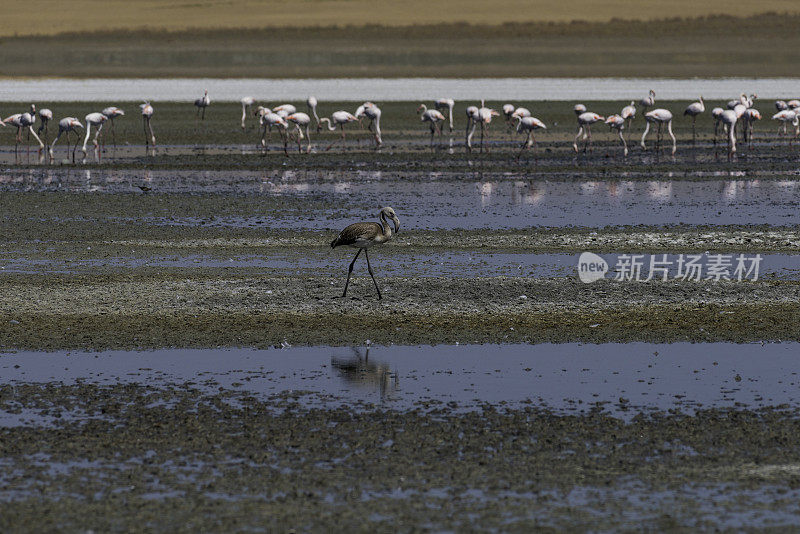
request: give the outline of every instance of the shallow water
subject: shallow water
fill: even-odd
[[[690,412],[698,408],[800,406],[800,376],[795,365],[799,343],[738,344],[722,343],[696,344],[650,344],[640,343],[588,345],[573,344],[428,346],[397,346],[362,348],[305,347],[265,350],[237,349],[178,349],[143,352],[108,351],[95,353],[73,352],[21,352],[0,356],[1,384],[42,383],[71,384],[77,382],[103,384],[134,383],[162,389],[187,385],[216,392],[221,388],[263,396],[290,391],[310,392],[306,401],[313,404],[381,403],[387,408],[406,409],[423,404],[430,407],[453,402],[461,409],[477,408],[486,403],[498,406],[541,405],[560,412],[578,412],[601,406],[625,418],[644,410],[680,409]],[[0,414],[0,425],[34,424],[39,418],[33,413],[11,414]]]
[[[266,252],[260,255],[231,255],[227,257],[196,255],[132,257],[108,257],[89,259],[59,260],[0,257],[0,272],[32,274],[70,274],[95,272],[99,269],[182,268],[242,269],[257,269],[267,271],[273,276],[318,275],[322,273],[344,272],[352,253],[331,253],[326,246],[296,254]],[[377,276],[444,277],[491,277],[498,276],[536,278],[575,277],[579,254],[544,253],[540,254],[520,253],[483,253],[479,251],[439,253],[435,254],[409,253],[401,251],[392,251],[391,257],[383,254],[372,260]],[[800,280],[800,254],[761,254],[758,273],[760,279]],[[666,257],[671,263],[667,266],[668,279],[674,279],[678,272],[677,253]],[[621,253],[613,254],[601,254],[611,268],[607,278],[615,276],[614,268]],[[638,260],[642,266],[642,280],[648,276],[651,254],[643,254]],[[730,274],[736,268],[738,253],[731,256]],[[700,263],[705,268],[710,262],[708,253],[701,256]],[[357,264],[355,274],[364,274],[364,264]],[[748,266],[755,254],[745,254]],[[664,255],[656,254],[653,261],[660,261]]]
[[[197,96],[198,88],[207,88],[214,101],[238,101],[246,94],[262,101],[297,100],[314,94],[320,101],[385,101],[428,100],[445,97],[461,100],[500,99],[533,100],[628,100],[640,98],[653,88],[661,99],[694,99],[701,94],[707,99],[734,98],[744,91],[758,94],[761,99],[796,98],[800,78],[663,79],[655,78],[467,78],[451,79],[429,78],[406,78],[386,79],[378,78],[282,79],[39,79],[0,79],[0,101],[18,101],[23,94],[27,100],[66,101],[128,101],[151,100],[192,102]]]
[[[763,225],[785,226],[800,224],[800,181],[788,179],[762,179],[634,180],[625,178],[597,180],[573,179],[528,179],[523,174],[443,173],[419,173],[384,171],[353,171],[346,174],[330,171],[167,171],[145,170],[29,169],[0,172],[0,191],[51,191],[117,193],[142,193],[138,186],[148,186],[155,193],[200,193],[245,194],[314,201],[333,208],[309,212],[296,202],[258,217],[219,217],[204,223],[213,226],[262,226],[291,229],[332,229],[364,218],[364,207],[390,203],[397,210],[406,229],[492,228],[497,229],[527,228],[534,226],[566,227],[571,226],[600,227],[618,225]],[[200,221],[177,215],[169,220],[152,219],[155,224],[196,225]]]

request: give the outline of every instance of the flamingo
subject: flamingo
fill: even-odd
[[[516,108],[513,104],[507,103],[502,106],[502,113],[505,119],[509,132],[514,126],[512,123],[512,117],[514,112]]]
[[[648,96],[641,99],[639,103],[644,108],[643,112],[646,113],[648,108],[655,106],[655,97],[656,95],[655,91],[651,89]]]
[[[623,152],[624,156],[628,156],[628,151],[627,144],[623,136],[622,131],[625,127],[626,119],[621,115],[614,114],[605,119],[605,124],[609,125],[611,130],[617,130],[620,139],[623,145]]]
[[[784,110],[773,115],[772,119],[780,121],[782,123],[782,127],[778,131],[778,138],[782,135],[787,135],[787,124],[791,122],[792,125],[795,126],[795,133],[794,137],[797,137],[798,133],[800,130],[800,116],[794,110]],[[790,136],[789,140],[789,144],[791,147],[792,139]]]
[[[298,151],[302,152],[300,141],[303,139],[303,129],[305,129],[305,136],[308,140],[308,143],[306,153],[310,153],[311,149],[311,141],[309,132],[309,128],[311,121],[310,117],[306,113],[296,112],[286,117],[286,120],[294,124],[297,132],[297,139]]]
[[[365,102],[357,111],[355,115],[356,119],[365,116],[371,121],[367,127],[368,130],[373,133],[376,144],[376,149],[382,146],[382,140],[380,126],[381,111],[379,107],[371,102]],[[374,125],[375,129],[373,132],[373,126]]]
[[[733,99],[727,102],[727,108],[732,110],[738,105],[746,105],[748,99],[746,94],[742,93],[738,99]]]
[[[672,122],[673,116],[671,112],[663,108],[659,108],[645,114],[645,118],[647,122],[646,128],[644,132],[640,143],[643,149],[646,150],[645,140],[652,123],[657,123],[657,133],[656,150],[659,151],[662,134],[662,127],[666,125],[667,130],[673,142],[672,155],[674,155],[676,151],[676,139],[672,130]]]
[[[712,109],[711,114],[714,121],[714,144],[716,147],[718,134],[718,129],[722,114],[724,110],[720,107],[716,107]]]
[[[800,100],[794,99],[789,101],[788,100],[787,104],[790,109],[793,109],[800,108]]]
[[[636,112],[635,101],[632,100],[629,105],[624,107],[621,111],[620,115],[627,123],[626,127],[630,132],[630,127],[632,120],[636,117]]]
[[[789,109],[789,107],[786,101],[782,100],[778,100],[776,101],[775,102],[775,107],[777,111],[781,111]]]
[[[534,153],[536,148],[536,141],[533,132],[538,129],[546,129],[546,125],[539,119],[531,116],[524,117],[511,114],[517,122],[516,129],[517,133],[526,132],[527,136],[525,141],[522,145],[517,157],[518,159],[524,150],[532,145],[534,146]]]
[[[473,116],[478,112],[479,108],[476,106],[468,106],[466,109],[467,123],[465,132],[466,144],[469,144],[470,139],[469,135],[470,129],[472,125]]]
[[[744,115],[745,123],[746,136],[748,140],[749,144],[749,148],[752,148],[752,141],[754,126],[755,121],[763,119],[758,109],[750,108],[746,110]]]
[[[97,151],[97,157],[99,161],[99,154],[98,137],[105,123],[108,119],[108,117],[102,113],[94,112],[85,116],[86,128],[86,134],[82,148],[84,158],[86,157],[88,141],[91,133],[92,126],[96,127],[95,135],[93,139],[93,145]]]
[[[278,129],[284,144],[284,152],[287,156],[288,154],[287,146],[288,142],[286,135],[286,131],[288,128],[288,124],[282,115],[267,110],[267,112],[262,114],[260,121],[262,131],[261,140],[261,145],[264,150],[264,154],[266,154],[267,148],[267,143],[266,139],[268,130],[271,132],[273,126]]]
[[[32,104],[29,112],[19,114],[15,114],[2,120],[2,122],[17,127],[17,132],[15,148],[15,156],[18,152],[18,146],[22,141],[21,133],[24,128],[28,128],[29,135],[33,135],[40,147],[39,150],[39,154],[43,150],[44,145],[39,137],[33,130],[33,126],[36,120],[36,107]],[[29,154],[29,147],[28,149],[28,156]]]
[[[307,100],[307,106],[310,112],[314,118],[316,123],[317,132],[319,133],[321,129],[320,119],[318,115],[316,110],[318,103],[317,99],[313,96],[309,96]]]
[[[140,105],[143,121],[143,125],[146,141],[146,153],[150,143],[152,143],[153,150],[155,151],[156,142],[151,123],[151,119],[154,113],[154,108],[149,102],[145,102]],[[148,138],[148,128],[150,135]]]
[[[347,280],[342,297],[346,296],[354,265],[362,249],[367,259],[368,271],[374,283],[379,300],[383,299],[369,261],[368,250],[371,246],[388,242],[394,234],[389,224],[390,219],[394,225],[394,233],[399,233],[400,223],[392,207],[383,207],[379,214],[380,223],[372,222],[361,222],[352,224],[343,229],[340,233],[331,243],[331,249],[344,245],[359,249],[349,266]]]
[[[38,114],[40,119],[41,124],[37,130],[37,135],[41,135],[41,134],[44,129],[44,144],[47,145],[48,143],[47,135],[48,131],[48,125],[49,121],[53,119],[53,113],[50,109],[44,108],[39,110]]]
[[[519,107],[514,110],[514,111],[512,115],[512,119],[519,117],[520,118],[531,117],[532,115],[531,111],[528,109],[523,107]]]
[[[482,105],[472,117],[472,127],[467,139],[467,146],[469,151],[471,151],[471,140],[479,123],[481,127],[481,140],[480,151],[483,152],[484,146],[484,136],[488,137],[488,132],[487,128],[493,117],[499,116],[499,114],[496,110],[485,107],[483,100]]]
[[[428,122],[430,125],[430,146],[433,147],[434,134],[438,131],[440,138],[440,143],[442,133],[439,124],[444,122],[445,118],[443,114],[437,110],[434,109],[428,110],[426,104],[420,104],[416,111],[420,114],[422,122]]]
[[[720,116],[720,120],[723,124],[724,129],[728,135],[728,160],[731,161],[736,151],[736,142],[735,127],[739,117],[735,111],[730,109],[728,110],[724,110]]]
[[[203,97],[194,101],[194,105],[198,108],[197,111],[197,115],[199,118],[202,109],[202,115],[201,120],[204,120],[205,109],[211,104],[210,99],[208,96],[208,92],[206,89]]]
[[[67,142],[67,157],[69,154],[69,132],[76,132],[76,141],[72,153],[73,164],[75,161],[75,153],[79,140],[79,136],[75,128],[83,128],[83,126],[76,117],[67,117],[59,120],[59,131],[51,146],[49,148],[50,161],[54,161],[54,148],[62,134],[66,134]]]
[[[449,130],[452,134],[454,128],[453,121],[453,111],[455,103],[453,99],[445,98],[437,99],[434,103],[434,107],[441,112],[448,109],[449,123]]]
[[[590,112],[584,112],[577,116],[578,125],[579,127],[573,143],[573,147],[576,153],[578,152],[578,140],[582,135],[582,139],[586,141],[583,152],[586,152],[591,143],[591,124],[600,121],[605,121],[604,117],[596,113]]]
[[[279,114],[284,118],[293,113],[297,111],[295,106],[291,104],[284,104],[274,107],[272,112]]]
[[[705,112],[704,100],[702,96],[700,96],[699,101],[691,103],[684,111],[684,116],[689,115],[692,117],[693,141],[693,146],[696,141],[696,129],[695,125],[697,116]]]
[[[576,117],[587,111],[587,109],[585,105],[581,104],[575,104],[573,108],[573,112],[575,113]]]
[[[345,131],[344,126],[349,123],[354,122],[358,122],[358,119],[352,114],[346,111],[341,110],[333,113],[331,118],[322,118],[319,122],[320,126],[327,122],[328,131],[335,131],[337,126],[341,129],[341,141],[344,149],[346,145]],[[335,145],[337,141],[333,141],[326,149],[326,151],[331,149]]]
[[[106,116],[111,122],[112,141],[115,148],[116,148],[115,131],[115,124],[114,119],[121,116],[124,116],[125,114],[123,110],[114,106],[110,106],[102,110],[102,114]]]
[[[241,126],[243,131],[247,130],[246,129],[246,119],[247,113],[251,107],[255,104],[255,99],[250,96],[242,97],[240,101],[242,108]]]

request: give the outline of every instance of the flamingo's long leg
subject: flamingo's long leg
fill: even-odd
[[[370,263],[368,255],[368,250],[364,248],[366,259],[367,259],[368,271],[374,283],[376,290],[378,294],[378,299],[381,300],[382,296],[376,280],[372,269]]]
[[[349,284],[350,279],[353,271],[354,265],[360,253],[363,249],[359,248],[358,252],[357,253],[349,266],[347,279],[342,296],[343,297],[347,296],[346,295]]]

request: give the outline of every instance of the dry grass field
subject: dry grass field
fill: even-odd
[[[398,1],[374,0],[205,0],[174,2],[151,0],[77,0],[66,3],[60,0],[29,0],[24,2],[6,2],[0,20],[0,36],[51,35],[66,32],[92,32],[101,30],[140,29],[179,31],[195,29],[343,26],[383,25],[388,26],[404,26],[461,23],[494,25],[510,22],[566,22],[577,20],[604,22],[613,19],[648,20],[678,17],[693,18],[718,14],[743,17],[765,12],[798,13],[800,9],[796,0],[726,1],[671,0],[667,2],[656,0],[564,0],[557,2],[542,0],[411,0]]]

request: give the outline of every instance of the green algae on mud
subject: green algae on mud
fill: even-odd
[[[4,500],[0,507],[0,527],[3,531],[64,529],[197,531],[202,530],[324,530],[334,524],[341,530],[364,531],[498,529],[523,532],[532,529],[724,529],[730,513],[761,527],[785,525],[797,513],[798,419],[795,412],[778,407],[751,410],[699,409],[692,416],[677,411],[640,413],[626,422],[591,404],[566,415],[532,403],[518,408],[483,406],[481,410],[458,411],[458,406],[420,401],[413,410],[399,411],[369,404],[321,409],[306,407],[302,391],[261,398],[231,390],[207,393],[188,382],[163,391],[145,385],[47,384],[0,386],[0,409],[40,416],[53,422],[0,428],[0,455],[3,459]],[[87,414],[78,421],[72,414]]]

